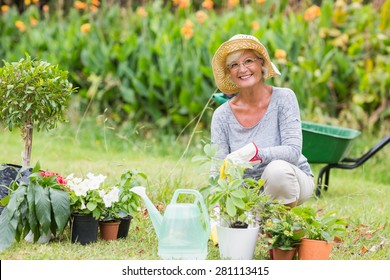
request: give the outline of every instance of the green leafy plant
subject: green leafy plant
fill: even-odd
[[[41,60],[34,60],[26,54],[26,57],[21,59],[17,62],[10,63],[3,60],[4,65],[0,70],[0,121],[10,130],[16,127],[20,129],[24,142],[23,163],[23,167],[26,168],[30,166],[31,153],[32,149],[33,127],[36,127],[38,130],[45,129],[49,130],[55,128],[58,121],[63,121],[66,102],[70,96],[75,90],[67,79],[68,72],[60,70],[58,66]]]
[[[137,186],[143,185],[142,180],[147,180],[147,175],[141,172],[139,172],[135,169],[129,170],[121,174],[120,182],[116,185],[119,189],[119,200],[116,204],[117,208],[120,209],[119,214],[121,218],[125,217],[129,215],[134,216],[137,212],[140,205],[140,200],[139,196],[132,192],[131,193],[131,188]]]
[[[244,178],[244,169],[253,167],[249,164],[241,164],[237,165],[230,161],[225,161],[220,165],[225,164],[224,172],[210,177],[208,185],[204,187],[200,190],[212,214],[214,206],[219,206],[219,214],[222,222],[230,227],[248,227],[248,223],[254,222],[259,211],[269,198],[262,194],[261,188],[264,183],[262,179],[256,180],[249,178]],[[215,145],[206,144],[204,147],[205,156],[198,156],[193,158],[193,161],[210,164],[215,167],[222,162],[215,159],[217,149]]]
[[[346,222],[344,219],[337,217],[336,212],[329,212],[322,215],[317,214],[313,208],[309,207],[296,207],[291,210],[298,215],[303,218],[305,229],[305,238],[317,240],[321,240],[329,242],[333,241],[335,237],[344,234],[346,229]]]
[[[268,213],[269,215],[264,224],[262,225],[264,233],[268,236],[265,240],[268,244],[268,249],[276,248],[277,247],[283,250],[290,250],[298,246],[300,243],[301,238],[305,235],[304,219],[289,208],[277,202],[268,205]]]
[[[28,184],[22,181],[18,183],[14,180],[14,185],[9,196],[9,200],[0,217],[0,251],[11,245],[14,240],[19,241],[25,237],[30,230],[33,233],[35,242],[39,239],[41,235],[51,233],[55,235],[64,229],[68,221],[70,214],[70,202],[67,189],[62,177],[55,173],[39,172],[39,162],[33,169]]]

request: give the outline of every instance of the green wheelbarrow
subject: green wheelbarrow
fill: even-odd
[[[328,190],[329,184],[330,170],[338,168],[341,169],[353,169],[360,166],[390,142],[390,133],[367,152],[358,158],[349,158],[347,157],[352,147],[353,142],[361,133],[356,130],[334,126],[319,124],[310,122],[302,121],[302,129],[303,141],[302,154],[308,159],[309,163],[318,164],[327,164],[320,171],[317,179],[316,196],[320,197],[322,189]],[[222,93],[213,93],[213,99],[219,103],[223,103],[230,99],[231,97]]]

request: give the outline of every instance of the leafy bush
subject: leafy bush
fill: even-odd
[[[101,6],[96,6],[95,0],[84,7],[73,6],[64,14],[60,8],[40,11],[32,4],[20,15],[14,6],[0,15],[0,56],[12,61],[19,60],[27,49],[34,57],[41,57],[65,67],[71,74],[72,82],[80,88],[77,101],[80,113],[87,110],[92,114],[100,114],[107,108],[108,118],[119,124],[129,121],[137,124],[152,123],[158,128],[177,133],[188,125],[193,127],[195,123],[191,121],[202,116],[201,127],[207,129],[209,125],[212,111],[202,112],[215,88],[210,63],[213,54],[221,43],[237,33],[247,33],[255,35],[268,47],[271,57],[281,71],[282,76],[273,80],[273,85],[291,87],[297,94],[304,118],[311,121],[336,122],[357,128],[364,128],[388,120],[390,113],[387,105],[389,101],[388,90],[390,82],[389,43],[389,15],[386,11],[390,1],[386,2],[379,11],[370,4],[363,5],[358,2],[347,4],[342,1],[324,0],[320,8],[315,6],[309,7],[304,4],[289,6],[287,1],[252,1],[246,4],[228,6],[225,1],[214,1],[214,8],[202,7],[203,1],[194,1],[191,5],[180,8],[170,1],[146,1],[145,6],[119,6],[116,1],[101,1]]]

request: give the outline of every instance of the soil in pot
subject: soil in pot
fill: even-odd
[[[298,258],[301,260],[328,260],[332,249],[333,243],[333,242],[328,243],[328,242],[320,240],[304,239],[302,239],[301,243],[298,249]]]

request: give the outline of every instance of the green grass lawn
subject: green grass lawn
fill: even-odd
[[[149,179],[147,189],[151,199],[155,204],[168,205],[175,188],[199,188],[207,183],[208,171],[193,164],[190,158],[196,154],[201,154],[202,146],[199,141],[192,142],[187,156],[180,158],[186,144],[161,137],[157,139],[130,136],[126,137],[110,130],[92,129],[82,128],[76,137],[76,129],[66,126],[47,133],[35,133],[33,145],[32,166],[39,160],[42,168],[65,175],[72,173],[83,175],[89,172],[108,175],[108,182],[116,182],[124,171],[135,168],[147,174]],[[389,168],[390,144],[362,166],[353,170],[331,170],[329,191],[323,193],[320,199],[313,198],[306,203],[320,210],[335,211],[348,222],[347,235],[332,251],[331,259],[384,260],[390,260],[390,230],[388,222],[390,218],[390,175]],[[31,244],[24,241],[14,244],[6,250],[0,253],[0,259],[47,259],[66,260],[91,259],[95,260],[150,259],[157,259],[157,240],[150,219],[141,210],[132,221],[129,235],[125,240],[109,241],[101,241],[85,246],[70,243],[70,231],[68,226],[61,236],[47,244]],[[23,146],[18,131],[10,132],[2,129],[0,133],[0,163],[21,163],[21,153]],[[370,148],[379,140],[380,136],[363,136],[356,140],[351,156],[359,156]],[[264,242],[260,236],[254,259],[267,259]],[[219,259],[218,249],[209,242],[209,259]],[[322,165],[311,166],[317,175]]]

